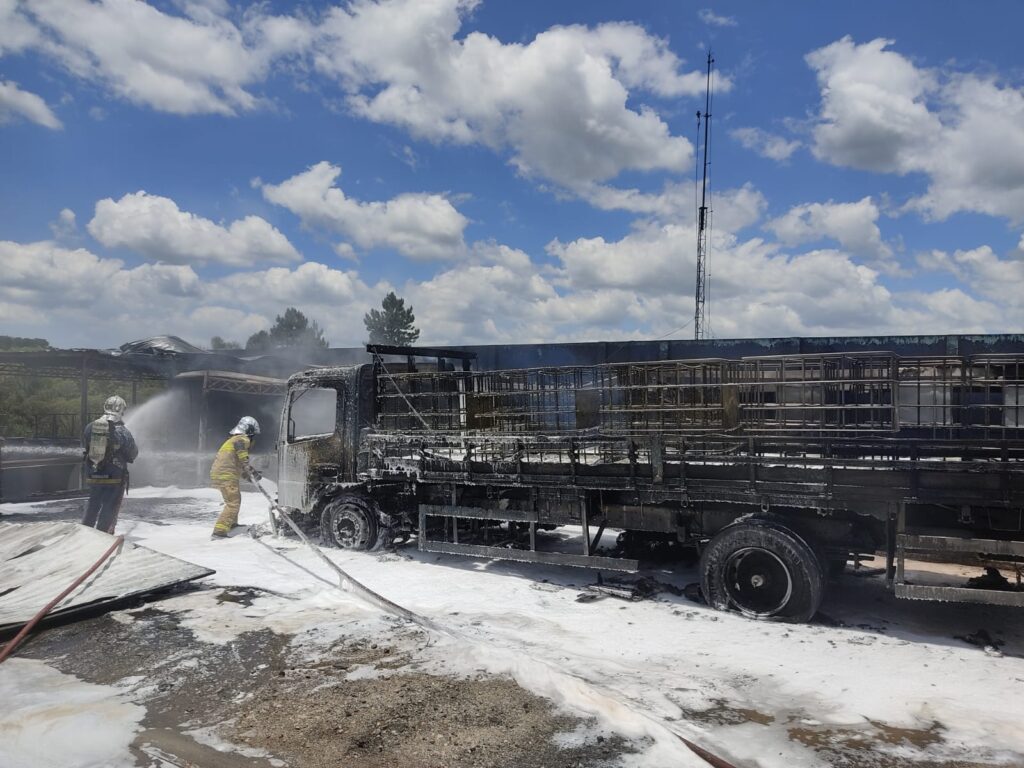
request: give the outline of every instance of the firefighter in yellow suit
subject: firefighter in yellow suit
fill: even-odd
[[[215,524],[212,538],[225,538],[237,524],[241,500],[240,491],[240,480],[243,475],[250,478],[255,482],[260,479],[260,473],[250,466],[249,453],[255,438],[260,432],[258,422],[249,415],[240,419],[218,451],[212,465],[210,475],[212,486],[221,492],[224,503],[222,511]]]

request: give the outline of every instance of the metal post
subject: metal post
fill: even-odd
[[[197,484],[203,484],[202,470],[206,446],[206,438],[208,410],[208,394],[207,389],[208,373],[204,371],[202,380],[200,396],[197,445],[196,468],[196,480]]]
[[[581,500],[581,524],[583,535],[583,554],[588,557],[591,553],[590,548],[589,523],[587,505],[587,501],[585,498]]]
[[[131,404],[133,408],[137,405],[138,397],[138,378],[132,380],[131,393]]]
[[[81,365],[80,384],[80,414],[79,431],[84,432],[85,427],[88,422],[88,374],[87,359],[85,353],[83,353]]]
[[[86,425],[88,422],[88,378],[87,353],[82,354],[80,386],[80,410],[79,439],[82,439]],[[79,477],[79,490],[84,489],[86,484],[85,471],[85,463],[83,461]]]

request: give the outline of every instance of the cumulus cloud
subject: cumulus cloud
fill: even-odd
[[[915,328],[957,333],[959,328],[1003,330],[1008,320],[991,311],[1000,304],[978,299],[955,310],[944,304],[945,315],[933,314],[939,303],[930,292],[895,293],[881,283],[879,271],[858,263],[842,250],[824,249],[787,254],[780,245],[757,238],[742,239],[722,231],[713,237],[709,259],[711,326],[716,336],[731,337],[800,334],[906,333]],[[561,291],[578,299],[611,291],[624,291],[641,303],[649,318],[647,336],[659,328],[670,330],[693,315],[692,288],[695,277],[692,231],[688,227],[647,224],[620,239],[582,238],[566,243],[552,241],[547,251],[561,263],[552,280]]]
[[[730,136],[737,141],[745,148],[754,152],[763,157],[778,161],[785,161],[802,145],[800,141],[790,140],[756,127],[742,127],[730,131]]]
[[[464,15],[477,3],[465,0],[355,2],[347,8],[332,8],[322,23],[315,65],[319,71],[339,79],[349,91],[348,103],[355,112],[371,120],[401,126],[422,139],[481,145],[511,152],[511,162],[521,173],[546,178],[568,189],[608,181],[625,170],[685,170],[693,150],[687,139],[671,135],[667,124],[649,107],[630,107],[631,89],[669,98],[703,92],[701,71],[682,72],[682,64],[665,42],[632,23],[610,23],[591,28],[579,26],[556,27],[543,32],[527,43],[506,43],[477,31],[458,38]],[[720,78],[719,90],[729,89],[728,78]]]
[[[816,157],[830,163],[878,172],[902,174],[924,173],[930,181],[926,192],[908,202],[908,208],[935,219],[944,219],[959,211],[970,211],[1008,218],[1016,222],[1024,220],[1024,90],[1002,83],[990,76],[925,69],[891,49],[893,40],[879,39],[857,45],[849,36],[808,54],[806,60],[816,74],[821,91],[821,104],[813,131],[813,151]]]
[[[97,297],[102,295],[111,307],[132,307],[138,311],[147,310],[170,297],[202,296],[202,283],[190,266],[144,264],[128,270],[119,259],[101,258],[82,248],[68,249],[49,241],[24,244],[0,240],[0,260],[4,265],[4,280],[0,288],[0,298],[7,302],[29,305],[32,310],[59,313],[70,308],[94,307]]]
[[[950,272],[962,283],[970,287],[976,293],[1015,309],[1017,324],[1024,315],[1024,258],[1000,258],[987,244],[973,249],[957,250],[952,253],[936,250],[918,257],[919,264],[927,269],[938,269]]]
[[[423,260],[460,258],[467,250],[462,236],[468,221],[442,194],[406,193],[384,202],[361,202],[348,197],[336,184],[342,168],[322,161],[277,185],[254,181],[268,201],[284,207],[299,217],[305,225],[337,232],[350,238],[361,248],[388,247],[412,259]],[[342,246],[349,258],[352,254]]]
[[[590,204],[603,210],[625,210],[661,221],[671,221],[693,226],[695,221],[695,190],[692,182],[670,182],[665,184],[660,192],[645,192],[638,189],[617,189],[599,185],[587,188],[581,195]],[[714,225],[716,229],[733,232],[757,222],[768,205],[762,193],[748,182],[741,187],[713,193],[712,201]]]
[[[672,100],[704,92],[703,70],[687,69],[665,41],[633,23],[612,22],[591,26],[554,26],[526,42],[507,43],[481,32],[461,33],[464,19],[478,3],[474,0],[359,0],[315,14],[272,15],[266,5],[256,5],[238,16],[224,3],[180,2],[178,13],[137,0],[25,0],[16,7],[0,8],[0,53],[35,49],[80,79],[97,83],[126,101],[169,113],[233,115],[266,104],[258,89],[276,70],[293,63],[305,74],[317,73],[341,85],[348,110],[369,120],[399,126],[414,136],[432,141],[482,145],[504,154],[522,175],[547,181],[585,198],[615,199],[618,190],[606,186],[625,171],[678,173],[689,168],[693,145],[675,134],[643,96]],[[36,103],[31,106],[37,118],[53,121]],[[730,90],[730,78],[719,76],[718,91]]]
[[[879,210],[869,195],[854,203],[812,203],[795,206],[782,216],[765,224],[784,244],[793,245],[825,239],[835,240],[846,249],[859,255],[882,259],[892,257],[892,248],[883,242],[878,224]]]
[[[302,18],[267,15],[260,7],[245,14],[239,27],[223,16],[226,7],[187,2],[185,16],[172,15],[139,0],[24,0],[17,9],[9,11],[6,20],[17,24],[17,34],[0,32],[0,45],[13,50],[35,47],[54,59],[75,76],[103,84],[122,99],[162,111],[180,114],[218,113],[228,115],[257,106],[260,98],[250,91],[266,77],[272,63],[282,57],[302,52],[313,40],[313,27]]]
[[[265,220],[256,216],[249,216],[222,226],[210,220],[182,210],[171,199],[140,191],[124,195],[118,202],[108,198],[97,202],[94,216],[87,226],[89,233],[99,242],[108,247],[124,247],[153,260],[178,264],[213,262],[237,266],[248,266],[261,263],[297,261],[303,258],[284,235]]]
[[[710,8],[703,8],[698,11],[698,18],[706,25],[720,27],[736,27],[738,23],[735,18],[727,16],[715,14]]]
[[[56,131],[64,126],[40,96],[20,89],[15,82],[0,80],[0,124],[12,122],[17,119],[25,119]]]
[[[60,211],[56,220],[49,225],[54,238],[58,240],[65,240],[73,238],[78,233],[75,211],[65,208]]]

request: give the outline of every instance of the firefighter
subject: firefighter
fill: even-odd
[[[211,485],[221,492],[224,503],[222,511],[214,527],[212,538],[225,538],[236,527],[241,500],[239,484],[243,474],[255,483],[262,475],[249,464],[249,453],[256,436],[261,432],[258,423],[253,417],[244,416],[230,432],[228,437],[217,453],[210,471]]]
[[[132,434],[123,423],[122,418],[127,406],[125,400],[115,394],[104,402],[102,416],[86,426],[83,437],[84,457],[86,480],[89,487],[89,498],[82,524],[112,534],[115,528],[119,511],[129,480],[128,465],[137,458],[138,449]]]

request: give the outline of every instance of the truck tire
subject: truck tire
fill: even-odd
[[[822,600],[825,584],[822,564],[811,546],[797,534],[774,520],[753,519],[727,526],[711,539],[701,555],[700,566],[703,593],[709,605],[720,610],[735,609],[749,618],[791,622],[807,622],[814,616]]]
[[[346,494],[331,500],[324,508],[321,515],[321,536],[323,543],[342,549],[357,551],[369,551],[377,549],[380,545],[377,506],[370,500],[359,495]]]

